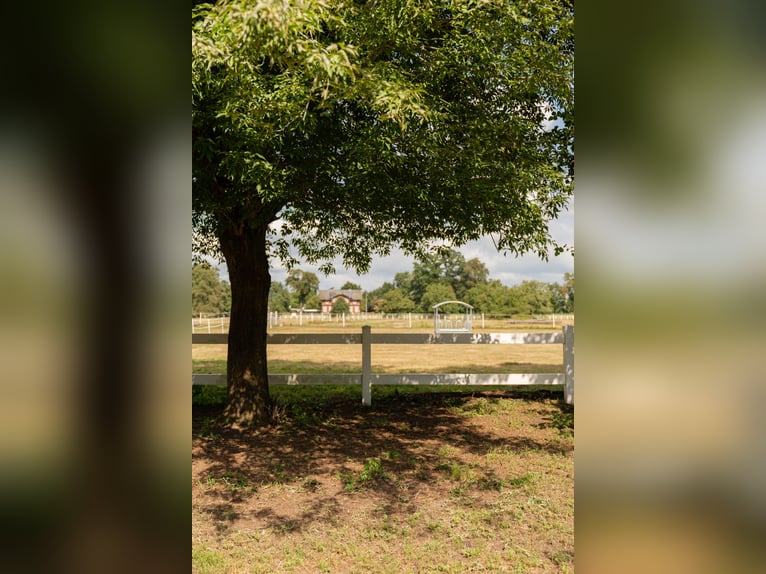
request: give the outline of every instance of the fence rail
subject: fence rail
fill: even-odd
[[[267,344],[362,344],[362,372],[355,374],[269,374],[269,385],[362,385],[362,404],[371,405],[371,387],[377,385],[458,385],[513,386],[538,385],[563,386],[566,404],[574,404],[574,326],[564,326],[561,332],[553,333],[453,333],[440,335],[409,333],[372,333],[370,326],[363,326],[361,334],[332,333],[314,334],[268,334]],[[372,344],[563,344],[563,373],[527,374],[428,374],[375,374],[371,372]],[[192,378],[192,385],[226,385],[226,376],[218,374],[194,374]],[[228,334],[211,334],[192,334],[192,344],[227,344]]]
[[[364,312],[354,314],[346,313],[329,313],[303,312],[281,313],[274,311],[267,315],[269,328],[275,328],[289,326],[310,326],[315,323],[324,324],[331,323],[343,326],[362,323],[397,322],[399,328],[423,327],[421,322],[433,322],[433,314],[411,312],[407,313],[386,313]],[[553,328],[574,322],[574,314],[557,313],[526,315],[516,315],[480,313],[474,315],[472,322],[474,328],[485,328],[485,322],[501,322],[514,325],[547,325]],[[225,315],[213,315],[205,317],[201,316],[192,318],[192,333],[227,333],[229,326],[229,317]],[[457,314],[446,314],[444,321],[451,321],[453,325],[465,320],[465,315]]]

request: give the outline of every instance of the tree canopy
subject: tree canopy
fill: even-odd
[[[345,298],[339,297],[332,303],[331,312],[337,314],[345,313],[349,313],[349,306]]]
[[[299,269],[291,269],[288,274],[285,282],[287,286],[293,290],[296,306],[301,307],[310,307],[315,306],[318,299],[317,292],[319,285],[319,279],[316,274],[309,272],[305,272]]]
[[[383,313],[395,313],[412,311],[415,307],[414,303],[398,288],[395,288],[388,290],[377,300],[376,308]]]
[[[289,312],[292,305],[292,299],[290,291],[286,286],[279,282],[272,282],[270,288],[268,299],[269,310],[279,312]]]
[[[306,262],[327,262],[340,254],[346,266],[365,271],[373,253],[385,253],[397,243],[410,252],[420,252],[434,241],[446,240],[455,245],[492,233],[499,248],[521,254],[531,250],[546,258],[553,243],[546,224],[563,209],[571,195],[573,170],[573,7],[559,0],[517,2],[476,0],[368,2],[318,0],[299,2],[233,0],[195,8],[192,41],[194,216],[198,251],[216,251],[214,238],[223,226],[268,224],[280,219],[280,226],[269,228],[269,252],[291,262],[291,245]]]
[[[347,281],[341,286],[341,290],[361,290],[361,286],[358,284],[350,281]]]
[[[477,258],[466,261],[462,253],[453,249],[442,249],[431,255],[421,255],[416,262],[412,272],[407,279],[410,292],[412,297],[421,310],[429,312],[432,304],[423,302],[427,288],[435,283],[441,283],[450,287],[452,291],[451,299],[463,299],[470,289],[480,284],[487,282],[489,273],[484,263]]]

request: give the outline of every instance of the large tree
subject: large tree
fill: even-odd
[[[309,272],[305,272],[299,269],[291,269],[288,273],[285,283],[292,290],[297,307],[304,308],[312,305],[311,300],[316,299],[319,285],[319,280],[315,273]]]
[[[192,265],[192,314],[196,316],[200,314],[222,314],[230,311],[230,288],[228,283],[220,280],[219,271],[207,262],[203,261]]]
[[[412,311],[415,307],[413,301],[406,296],[400,289],[395,288],[388,291],[379,299],[378,303],[377,310],[384,313],[396,313]]]
[[[553,312],[553,295],[549,284],[535,280],[525,280],[521,284],[511,287],[512,312],[517,313],[530,315],[541,314],[545,314]]]
[[[440,283],[449,285],[453,291],[452,298],[455,298],[455,285],[459,282],[465,260],[464,256],[459,252],[453,249],[442,249],[435,253],[420,256],[414,264],[412,273],[411,288],[413,299],[422,311],[431,311],[423,301],[426,291],[431,284]]]
[[[474,306],[476,312],[501,314],[510,312],[511,304],[510,300],[512,295],[510,288],[504,285],[498,280],[492,280],[477,285],[472,288],[466,293],[465,301]]]
[[[455,285],[456,296],[462,300],[471,289],[479,285],[488,283],[489,277],[489,271],[485,264],[478,258],[473,258],[464,262],[457,285]]]
[[[427,313],[433,311],[433,306],[444,301],[456,301],[455,291],[450,284],[436,282],[429,285],[426,289],[420,303],[420,310]],[[455,312],[458,308],[452,305],[448,305],[440,309],[444,312]]]
[[[491,233],[499,249],[547,256],[550,250],[562,250],[551,238],[547,224],[566,206],[573,189],[573,4],[559,0],[492,0],[396,1],[306,0],[300,2],[231,0],[194,8],[192,23],[193,218],[196,250],[207,254],[220,250],[228,265],[232,296],[227,368],[228,392],[227,416],[241,424],[266,422],[270,414],[266,356],[267,304],[270,280],[269,257],[278,257],[289,266],[298,256],[330,273],[334,257],[361,273],[367,270],[374,254],[386,255],[396,245],[409,254],[423,254],[439,241],[455,246]]]
[[[279,282],[272,282],[270,288],[268,303],[270,311],[285,312],[289,312],[291,305],[291,294],[288,288]]]
[[[476,257],[467,261],[461,252],[453,249],[442,249],[434,254],[430,254],[421,257],[415,262],[409,285],[413,298],[419,306],[425,310],[425,305],[422,301],[427,288],[434,283],[442,283],[451,286],[454,292],[454,296],[461,300],[470,289],[479,284],[487,282],[489,273],[484,263]]]

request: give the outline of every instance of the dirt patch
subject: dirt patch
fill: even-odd
[[[373,408],[364,408],[355,399],[331,397],[314,405],[283,405],[279,424],[254,432],[236,432],[217,423],[220,407],[196,407],[193,414],[192,493],[194,572],[461,572],[475,570],[503,572],[574,572],[573,414],[558,392],[500,392],[399,394],[375,400]]]

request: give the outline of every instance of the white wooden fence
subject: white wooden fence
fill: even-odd
[[[268,344],[362,344],[362,372],[357,374],[269,374],[269,385],[361,385],[363,405],[370,405],[372,385],[471,385],[494,386],[525,386],[530,385],[563,386],[566,404],[574,404],[574,326],[563,326],[561,333],[454,333],[450,334],[372,333],[370,326],[363,326],[361,334],[324,333],[320,334],[268,334]],[[564,373],[536,374],[373,374],[371,368],[372,344],[563,344]],[[192,385],[226,385],[226,376],[219,374],[194,374],[192,378]],[[192,344],[227,344],[228,334],[211,334],[192,334]]]

